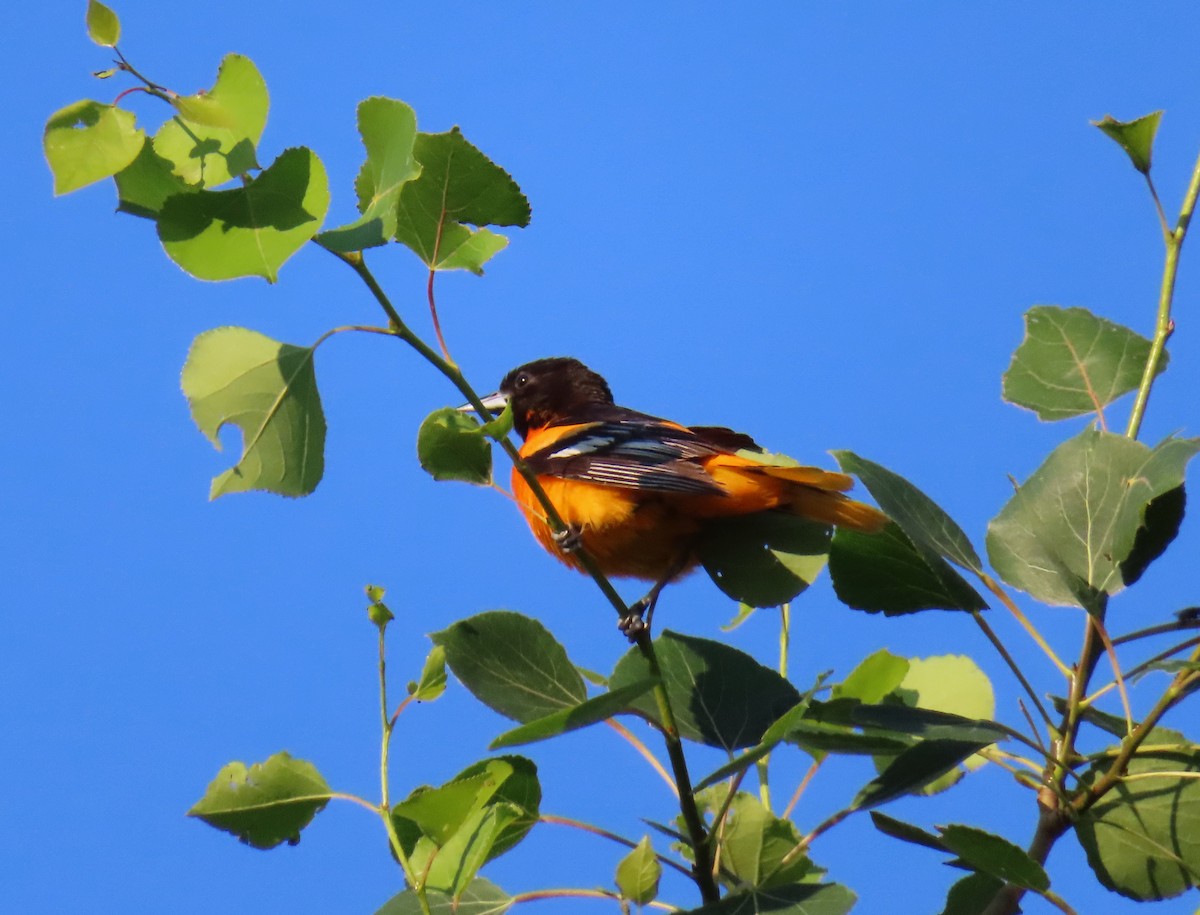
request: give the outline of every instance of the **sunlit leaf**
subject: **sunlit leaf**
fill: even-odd
[[[133,162],[145,143],[145,132],[135,126],[135,116],[130,112],[91,100],[83,100],[67,106],[54,113],[46,123],[43,139],[43,149],[54,178],[55,195],[65,194],[116,174]]]
[[[417,177],[422,170],[414,155],[414,145],[417,135],[415,114],[411,107],[400,101],[383,97],[371,97],[360,103],[357,110],[358,129],[368,156],[355,180],[360,218],[340,227],[323,232],[315,239],[322,245],[336,252],[349,252],[386,244],[396,232],[399,195],[405,183]]]
[[[834,685],[832,693],[833,698],[853,698],[867,704],[874,704],[879,702],[898,688],[910,669],[910,660],[893,654],[886,649],[879,649],[859,663],[846,677],[843,681]]]
[[[563,648],[539,622],[511,611],[489,611],[458,622],[430,637],[445,648],[447,664],[456,676],[476,698],[500,714],[520,722],[528,722],[583,703],[587,697],[584,682]]]
[[[98,0],[89,0],[86,15],[86,27],[91,40],[102,47],[113,47],[118,43],[120,35],[120,22],[115,12]]]
[[[437,480],[457,480],[479,485],[488,485],[492,478],[492,453],[490,443],[480,433],[480,425],[473,417],[452,408],[441,408],[433,412],[423,421],[418,433],[417,448],[419,462],[422,468]]]
[[[456,898],[435,890],[427,891],[426,898],[430,915],[502,915],[512,907],[513,899],[485,878],[476,877]],[[415,891],[407,890],[389,900],[384,906],[377,910],[376,915],[425,915],[425,910]]]
[[[1122,122],[1115,119],[1110,115],[1105,115],[1101,120],[1091,122],[1121,146],[1126,152],[1135,168],[1144,174],[1148,174],[1151,167],[1153,144],[1163,111],[1159,110],[1129,122]]]
[[[220,451],[219,430],[229,422],[242,430],[243,448],[238,464],[213,479],[210,497],[258,488],[294,497],[312,492],[322,477],[325,422],[317,390],[313,359],[314,349],[287,345],[245,328],[225,327],[203,333],[195,339],[182,374],[182,386],[198,427]]]
[[[265,81],[252,61],[242,55],[230,54],[222,60],[216,81],[211,89],[179,100],[180,115],[165,123],[153,139],[155,153],[173,163],[175,174],[186,183],[212,189],[237,176],[257,168],[256,149],[265,127],[269,103]]]
[[[242,841],[257,848],[268,849],[284,843],[295,844],[300,840],[300,833],[326,804],[332,795],[330,787],[312,764],[281,752],[248,768],[242,762],[233,762],[222,768],[201,799],[188,811],[188,815],[202,819],[208,824],[237,836]]]
[[[1096,412],[1139,384],[1151,349],[1151,341],[1125,327],[1099,317],[1080,307],[1035,306],[1025,314],[1025,338],[1016,351],[1003,380],[1003,397],[1010,402],[1035,411],[1041,420],[1057,420]],[[1160,374],[1167,366],[1167,355],[1165,351],[1157,367]]]
[[[1115,594],[1125,587],[1121,566],[1131,554],[1149,502],[1182,484],[1186,464],[1200,448],[1200,439],[1167,439],[1154,449],[1124,436],[1087,429],[1054,450],[1040,468],[1021,487],[988,528],[987,545],[992,564],[1006,581],[1047,603],[1098,609],[1105,594]]]
[[[205,191],[168,197],[158,218],[158,234],[167,253],[180,267],[199,279],[218,280],[258,275],[274,283],[281,265],[317,232],[330,202],[327,176],[321,161],[307,148],[295,148],[284,151],[269,168],[240,188],[224,191]]]
[[[419,680],[409,685],[408,691],[417,701],[430,702],[440,697],[445,691],[447,680],[444,648],[439,645],[435,645],[428,654]]]
[[[655,854],[648,835],[644,836],[637,846],[620,861],[616,869],[615,882],[622,895],[630,901],[638,905],[646,905],[657,897],[662,868]]]
[[[798,883],[814,868],[806,856],[798,855],[786,864],[782,863],[784,858],[796,848],[803,838],[797,827],[789,820],[775,817],[755,796],[740,791],[732,801],[724,827],[720,834],[720,857],[723,867],[722,881],[731,887],[746,885],[762,889]]]
[[[152,143],[145,142],[134,161],[114,175],[118,195],[118,210],[128,214],[156,220],[166,200],[173,195],[196,192],[196,187],[187,184],[173,173],[171,162],[156,154]]]

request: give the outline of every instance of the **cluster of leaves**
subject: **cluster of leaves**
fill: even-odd
[[[1100,713],[1086,690],[1101,653],[1149,636],[1196,628],[1195,614],[1114,640],[1107,634],[1109,599],[1137,581],[1177,536],[1185,508],[1185,472],[1200,439],[1169,438],[1151,448],[1136,439],[1153,379],[1165,368],[1173,267],[1200,187],[1199,172],[1175,230],[1163,222],[1170,276],[1153,341],[1079,308],[1037,306],[1026,314],[1026,334],[1004,378],[1004,397],[1049,421],[1094,415],[1097,420],[1054,450],[989,524],[985,551],[997,578],[1045,604],[1082,609],[1085,649],[1074,668],[1063,664],[985,566],[970,538],[931,498],[898,474],[849,451],[835,454],[844,472],[856,475],[892,521],[873,536],[767,513],[714,525],[697,551],[715,583],[743,607],[740,617],[796,599],[827,564],[838,598],[854,609],[894,616],[936,609],[963,612],[992,639],[1024,689],[1045,730],[997,724],[990,682],[966,657],[903,658],[877,651],[837,682],[824,673],[803,693],[779,673],[726,644],[667,631],[638,641],[606,677],[580,670],[543,625],[514,612],[485,612],[437,632],[423,671],[394,712],[388,706],[384,635],[391,617],[381,588],[369,588],[369,617],[378,629],[383,760],[378,804],[334,791],[311,763],[280,753],[260,764],[225,766],[190,813],[260,849],[293,842],[332,798],[354,800],[379,814],[408,886],[382,912],[501,912],[519,900],[478,875],[485,863],[515,847],[542,817],[537,769],[528,758],[506,755],[480,760],[443,785],[418,787],[400,802],[390,800],[388,748],[402,708],[441,696],[448,667],[472,695],[517,725],[492,741],[494,751],[525,745],[630,715],[663,734],[681,804],[678,821],[652,824],[665,848],[612,836],[629,849],[615,869],[614,890],[592,891],[627,906],[655,902],[664,865],[693,876],[706,903],[694,912],[844,913],[855,903],[852,891],[829,881],[808,855],[813,840],[855,813],[868,810],[881,833],[936,850],[970,873],[949,891],[947,913],[976,913],[995,899],[1034,891],[1068,912],[1042,865],[1052,841],[1072,829],[1102,884],[1135,899],[1161,899],[1200,884],[1200,848],[1185,827],[1200,816],[1200,746],[1158,722],[1200,683],[1200,655],[1185,641],[1128,672],[1167,671],[1171,683],[1141,722]],[[232,422],[244,435],[239,461],[212,482],[212,496],[256,488],[294,497],[311,493],[322,477],[325,424],[313,366],[316,349],[329,336],[349,329],[395,337],[409,344],[482,412],[480,400],[454,364],[411,332],[365,265],[364,251],[394,242],[414,252],[430,271],[429,301],[436,328],[433,280],[439,270],[481,270],[508,242],[490,227],[525,226],[531,209],[516,183],[458,132],[421,133],[412,109],[394,98],[367,98],[357,110],[366,159],[354,183],[358,217],[323,231],[331,194],[321,159],[303,146],[284,151],[265,167],[258,163],[269,103],[265,83],[250,59],[229,54],[209,91],[184,96],[143,77],[116,48],[121,26],[111,9],[89,0],[88,34],[118,56],[114,70],[173,110],[151,137],[119,106],[81,100],[51,115],[43,140],[58,194],[112,177],[121,211],[153,221],[166,254],[188,273],[207,281],[258,275],[273,283],[286,260],[311,241],[350,266],[379,301],[387,326],[334,328],[310,346],[290,346],[243,327],[220,327],[197,337],[184,368],[182,385],[199,428],[218,448],[220,428]],[[946,790],[980,764],[1013,760],[1019,782],[1037,792],[1044,812],[1036,855],[966,823],[924,829],[876,810],[897,797]],[[803,752],[817,765],[838,756],[871,756],[878,772],[834,815],[806,831],[740,786],[752,770],[765,783],[772,753]],[[491,485],[493,442],[513,456],[508,414],[484,423],[446,408],[427,417],[417,436],[418,461],[434,478]],[[1015,613],[1068,682],[1052,713],[984,619],[992,598]],[[1148,180],[1158,114],[1129,123],[1101,122]],[[692,786],[680,740],[720,749],[729,761]],[[1104,408],[1133,389],[1139,391],[1127,434],[1108,432]],[[1097,749],[1080,750],[1084,726]]]

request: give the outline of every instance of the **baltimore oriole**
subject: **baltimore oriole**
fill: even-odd
[[[685,426],[616,405],[606,380],[574,358],[555,357],[534,361],[512,370],[482,405],[496,413],[510,403],[514,427],[524,441],[519,451],[568,527],[568,537],[556,537],[526,480],[513,469],[512,492],[537,540],[547,551],[572,568],[584,570],[572,547],[582,546],[606,575],[634,577],[655,582],[651,590],[621,622],[621,629],[631,634],[641,628],[641,614],[650,613],[662,587],[696,567],[695,543],[711,520],[774,510],[863,532],[878,532],[889,520],[880,510],[843,495],[854,483],[849,475],[803,466],[776,466],[758,462],[740,452],[763,452],[751,437],[724,427]]]

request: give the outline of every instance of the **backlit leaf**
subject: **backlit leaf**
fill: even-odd
[[[644,836],[637,846],[618,863],[615,878],[616,885],[624,897],[638,905],[646,905],[657,897],[662,868],[656,857],[648,835]]]
[[[227,423],[233,423],[243,431],[243,451],[237,464],[214,479],[209,497],[258,488],[294,497],[312,492],[322,477],[325,422],[318,394],[313,363],[313,349],[287,345],[245,328],[225,327],[203,333],[194,341],[182,374],[182,386],[197,425],[219,451],[221,447],[218,432]]]
[[[696,550],[702,564],[718,587],[731,598],[755,607],[777,606],[792,600],[812,583],[826,564],[832,531],[831,526],[781,513],[765,512],[757,514],[716,520],[706,525]]]
[[[408,692],[419,702],[430,702],[440,697],[444,693],[447,680],[445,661],[445,652],[442,646],[435,645],[428,654],[419,680],[409,685]]]
[[[1129,122],[1121,122],[1106,114],[1101,120],[1091,122],[1121,146],[1126,152],[1135,168],[1144,174],[1148,174],[1151,167],[1153,144],[1163,111],[1159,110]]]
[[[297,844],[301,831],[326,804],[332,795],[330,787],[312,764],[281,752],[248,768],[242,762],[233,762],[222,768],[201,799],[188,811],[188,815],[202,819],[208,824],[237,836],[242,841],[257,848],[268,849],[283,843]]]
[[[145,143],[145,132],[135,126],[135,116],[130,112],[91,100],[83,100],[67,106],[54,113],[47,122],[43,137],[43,149],[54,178],[55,195],[65,194],[116,174],[133,162]]]
[[[188,184],[212,189],[237,176],[257,168],[256,149],[265,127],[269,105],[266,83],[250,58],[230,53],[222,60],[214,87],[204,92],[181,99],[178,106],[180,115],[165,123],[153,139],[155,153],[173,163],[175,174]]]
[[[1025,338],[1016,351],[1003,380],[1003,397],[1010,402],[1035,411],[1041,420],[1057,420],[1096,412],[1140,384],[1152,342],[1127,328],[1099,317],[1080,307],[1035,306],[1025,314]],[[1167,356],[1165,351],[1157,367],[1160,374],[1167,366]]]
[[[120,22],[115,12],[98,0],[89,0],[86,15],[86,27],[91,40],[102,47],[113,47],[118,43],[120,35]]]
[[[1149,502],[1182,484],[1187,463],[1200,447],[1200,439],[1167,439],[1154,449],[1121,435],[1088,429],[1056,448],[989,525],[987,544],[991,563],[1006,581],[1047,603],[1098,609],[1105,594],[1115,594],[1125,587],[1121,566],[1131,554]]]
[[[452,408],[441,408],[433,412],[423,421],[418,433],[417,448],[419,462],[422,468],[438,481],[457,480],[479,485],[490,484],[492,476],[492,453],[490,443],[480,434],[480,425],[473,417]]]
[[[270,167],[238,189],[223,191],[205,191],[168,197],[158,219],[158,234],[168,255],[187,272],[200,279],[219,280],[258,275],[274,283],[281,265],[318,231],[329,204],[328,180],[322,163],[308,148],[286,149]]]
[[[187,184],[173,173],[171,163],[156,154],[152,143],[144,143],[136,158],[114,176],[118,194],[118,211],[133,215],[156,220],[166,200],[172,196],[196,191],[195,187]]]
[[[732,801],[724,828],[720,834],[720,857],[722,868],[729,876],[722,875],[722,880],[731,887],[746,885],[762,889],[799,883],[814,867],[805,855],[798,855],[785,865],[781,862],[802,840],[802,834],[791,821],[774,816],[757,798],[747,792],[739,792]]]
[[[360,103],[357,110],[358,129],[368,156],[355,180],[360,218],[350,223],[321,233],[316,240],[325,247],[338,252],[349,252],[386,244],[396,232],[399,196],[404,184],[418,176],[422,170],[414,155],[414,145],[417,135],[415,114],[411,107],[400,101],[383,97],[371,97]]]
[[[539,622],[511,611],[489,611],[458,622],[430,637],[445,648],[447,664],[456,676],[476,698],[500,714],[520,722],[528,722],[583,703],[587,697],[584,682],[563,648]]]

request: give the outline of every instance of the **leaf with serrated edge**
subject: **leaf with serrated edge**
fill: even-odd
[[[955,824],[938,827],[943,845],[951,852],[957,855],[974,870],[989,874],[1008,883],[1042,893],[1050,888],[1050,881],[1043,867],[1032,859],[1024,849],[1001,837],[977,828]]]
[[[145,142],[134,161],[113,176],[118,194],[118,211],[156,221],[166,200],[175,195],[196,192],[196,187],[187,184],[173,173],[171,163],[156,154],[152,143]]]
[[[445,646],[447,665],[475,697],[502,715],[523,723],[581,704],[587,697],[583,679],[570,661],[565,650],[540,622],[511,611],[490,611],[458,622],[430,636],[436,644]]]
[[[1041,420],[1058,420],[1096,412],[1139,385],[1151,347],[1151,341],[1125,327],[1099,317],[1080,307],[1035,306],[1025,314],[1025,336],[1003,377],[1003,396],[1007,401],[1034,411]],[[1158,365],[1159,374],[1166,369],[1168,359],[1165,351]]]
[[[652,689],[657,680],[648,678],[617,689],[605,692],[578,705],[526,723],[497,737],[488,748],[493,750],[521,745],[544,740],[607,720],[626,710],[633,701]]]
[[[1154,449],[1126,437],[1088,428],[1055,449],[988,526],[987,545],[991,563],[1004,580],[1047,603],[1098,609],[1103,594],[1116,594],[1125,587],[1120,566],[1131,553],[1149,501],[1182,484],[1187,463],[1200,448],[1200,439],[1168,439]]]
[[[445,652],[443,647],[435,645],[428,654],[419,680],[412,685],[409,691],[413,698],[421,702],[428,702],[437,699],[444,693],[447,680],[445,665]]]
[[[1153,144],[1163,111],[1158,110],[1129,122],[1122,122],[1115,119],[1110,115],[1106,115],[1099,121],[1091,122],[1098,128],[1121,146],[1129,157],[1136,170],[1147,175],[1151,169]]]
[[[188,811],[188,815],[199,818],[216,828],[229,832],[247,844],[265,849],[284,843],[294,844],[299,841],[300,833],[326,804],[332,795],[331,789],[313,765],[282,752],[248,768],[242,762],[233,762],[222,768],[202,798]]]
[[[208,120],[222,123],[203,123],[181,116],[167,121],[153,138],[156,153],[173,163],[175,174],[188,184],[212,189],[257,167],[256,149],[265,127],[269,105],[266,83],[250,58],[230,53],[222,60],[213,88],[192,96],[192,113],[208,114]]]
[[[243,430],[243,451],[237,465],[213,479],[210,498],[232,492],[262,489],[293,497],[313,492],[323,473],[323,451],[326,426],[317,390],[312,349],[287,345],[245,328],[225,327],[203,333],[194,341],[182,374],[182,386],[198,427],[220,451],[219,430],[229,422]]]
[[[616,869],[615,882],[623,897],[640,906],[650,903],[657,897],[662,868],[654,852],[649,836],[644,836],[637,846],[620,861]]]
[[[513,899],[485,878],[476,877],[461,893],[457,899],[436,890],[427,891],[425,898],[430,915],[502,915],[511,909]],[[415,891],[407,890],[389,899],[375,915],[425,915],[426,910]]]
[[[410,106],[398,100],[382,97],[371,97],[360,103],[357,110],[358,127],[367,155],[357,181],[359,219],[318,235],[316,241],[330,250],[343,253],[386,244],[395,234],[399,196],[404,184],[418,176],[422,170],[414,155],[414,145],[417,135],[415,114]]]
[[[911,483],[893,472],[850,451],[833,451],[833,455],[843,470],[858,476],[884,512],[898,525],[919,550],[927,550],[970,571],[982,573],[982,562],[966,534],[956,522],[927,495]]]
[[[205,191],[168,197],[158,218],[158,235],[168,256],[191,275],[203,280],[221,280],[259,275],[273,284],[283,263],[298,251],[319,230],[330,201],[327,175],[319,158],[307,148],[286,149],[270,167],[238,189],[223,191]]]
[[[530,217],[529,203],[510,176],[465,139],[457,129],[439,134],[418,133],[415,145],[415,155],[422,168],[420,177],[405,184],[400,193],[395,238],[415,252],[431,270],[466,269],[480,273],[484,262],[503,247],[499,236],[485,230],[485,226],[526,226]],[[480,227],[474,231],[467,226]]]
[[[145,132],[135,126],[135,116],[130,112],[90,100],[83,100],[67,106],[52,114],[46,124],[43,137],[43,149],[54,178],[54,194],[63,195],[118,173],[135,160],[145,143]]]

